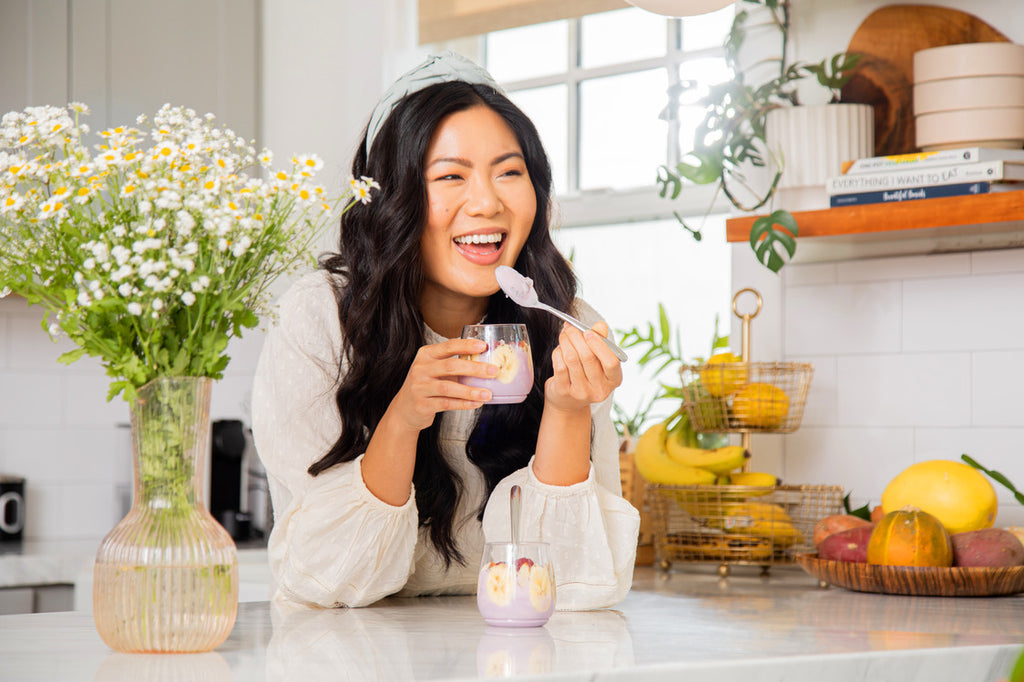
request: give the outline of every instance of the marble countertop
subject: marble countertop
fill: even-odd
[[[561,680],[685,680],[689,682],[851,681],[993,682],[1005,678],[1024,641],[1024,597],[976,598],[905,597],[856,593],[837,588],[822,588],[797,567],[777,566],[766,576],[739,567],[723,580],[712,568],[692,567],[666,574],[651,568],[637,568],[633,590],[614,610],[558,613],[542,628],[511,630],[487,627],[476,611],[475,597],[389,598],[369,608],[325,610],[283,606],[268,602],[241,603],[232,636],[214,652],[195,655],[129,655],[112,653],[98,637],[89,613],[75,612],[0,617],[0,680],[211,680],[463,680],[504,677]]]
[[[92,568],[101,539],[93,539],[10,542],[0,543],[0,589],[69,584],[75,587],[74,603],[76,610],[91,611]],[[239,601],[264,601],[271,596],[271,578],[265,544],[261,541],[237,542],[239,569]],[[6,679],[0,670],[0,680]]]

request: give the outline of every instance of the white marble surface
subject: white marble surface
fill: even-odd
[[[216,651],[200,655],[114,655],[98,638],[90,614],[77,612],[0,617],[0,680],[92,680],[273,680],[461,680],[502,677],[560,680],[684,680],[688,682],[857,681],[994,682],[1005,677],[1024,642],[1024,597],[978,598],[903,597],[854,593],[838,588],[823,589],[796,567],[775,567],[767,578],[739,569],[723,581],[713,571],[691,568],[665,575],[649,568],[638,569],[633,590],[615,610],[556,614],[545,627],[520,631],[488,628],[479,617],[472,597],[389,599],[369,608],[332,610],[280,609],[269,603],[242,603],[232,636]]]
[[[6,588],[69,584],[75,587],[74,601],[76,610],[91,611],[92,571],[94,561],[101,539],[88,540],[58,541],[26,541],[0,544],[0,589]],[[238,548],[239,574],[239,598],[241,602],[264,601],[271,597],[271,576],[265,547],[244,547]],[[4,679],[1,670],[0,679]]]
[[[0,544],[0,588],[62,584],[73,584],[77,575],[83,570],[91,568],[100,540],[92,540],[7,542]]]

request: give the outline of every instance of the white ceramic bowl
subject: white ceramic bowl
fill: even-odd
[[[969,76],[1012,75],[1024,76],[1024,46],[1007,42],[992,42],[988,43],[964,43],[925,49],[915,52],[913,56],[913,79],[916,84],[934,80]]]
[[[981,76],[953,78],[916,83],[913,87],[913,108],[915,115],[944,111],[967,109],[1013,107],[1024,107],[1024,76]]]
[[[915,116],[917,146],[926,151],[969,146],[983,146],[1012,149],[1024,147],[1024,107],[1004,107],[1005,108],[969,109],[937,112]]]

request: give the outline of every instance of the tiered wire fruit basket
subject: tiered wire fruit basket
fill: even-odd
[[[796,554],[815,551],[812,542],[814,524],[823,517],[841,511],[842,487],[825,485],[742,485],[718,484],[686,486],[648,485],[646,505],[650,513],[656,566],[667,571],[673,563],[717,563],[720,576],[729,576],[732,565],[756,565],[766,572],[774,565],[795,563]],[[749,451],[752,433],[790,433],[799,429],[813,372],[812,364],[785,362],[750,362],[750,322],[761,310],[762,300],[759,292],[748,288],[736,292],[731,310],[742,320],[742,361],[682,366],[681,373],[685,408],[697,432],[741,433],[743,447]],[[739,312],[739,298],[747,292],[756,296],[756,308],[750,313]]]

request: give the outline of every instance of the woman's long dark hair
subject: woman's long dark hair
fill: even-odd
[[[352,175],[373,177],[381,186],[370,204],[353,206],[342,219],[338,252],[321,257],[321,268],[341,277],[335,293],[344,345],[336,400],[342,423],[341,435],[330,451],[308,469],[314,476],[336,464],[352,460],[364,452],[382,416],[403,383],[418,349],[425,341],[418,301],[424,277],[419,244],[426,217],[427,194],[424,172],[426,153],[436,127],[449,115],[483,103],[501,116],[517,136],[536,195],[537,209],[531,231],[515,265],[516,269],[533,280],[540,299],[560,309],[569,310],[575,297],[577,282],[571,267],[552,242],[549,231],[551,171],[538,134],[530,119],[502,94],[489,87],[453,82],[434,85],[408,96],[395,107],[372,144],[373,154],[367,158],[366,135],[352,165]],[[549,313],[518,307],[500,291],[491,297],[486,316],[488,322],[526,323],[531,338],[535,378],[530,396],[518,405],[484,405],[467,445],[468,458],[483,472],[487,491],[479,514],[498,481],[527,464],[535,449],[544,400],[544,381],[552,375],[551,353],[557,345],[561,323]],[[455,540],[455,510],[464,485],[443,456],[438,442],[440,418],[420,433],[413,479],[420,526],[429,528],[429,538],[446,563],[465,563]]]

